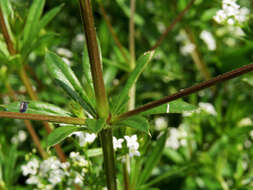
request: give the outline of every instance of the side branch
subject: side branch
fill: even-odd
[[[126,112],[112,119],[112,123],[116,121],[122,120],[132,116],[156,107],[161,105],[178,99],[191,94],[199,91],[214,85],[221,82],[234,78],[246,73],[253,71],[253,63],[252,63],[229,72],[223,74],[209,80],[205,81],[201,83],[185,89],[182,89],[178,92],[172,95],[168,96],[165,97],[159,100],[151,102],[142,106],[131,111]]]
[[[154,50],[155,49],[161,44],[168,34],[175,26],[177,23],[181,21],[183,17],[191,7],[195,1],[196,0],[191,0],[189,4],[187,5],[183,11],[179,13],[179,14],[167,28],[165,31],[160,37],[155,44],[150,50]]]
[[[72,124],[79,125],[84,125],[85,123],[85,119],[79,118],[70,117],[56,116],[47,115],[37,114],[24,113],[12,112],[0,111],[0,118],[9,118],[18,119],[31,120],[35,120],[51,122],[58,123]]]

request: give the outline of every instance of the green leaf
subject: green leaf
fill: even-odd
[[[120,126],[125,126],[130,127],[145,133],[149,135],[150,136],[151,136],[149,130],[149,125],[148,121],[144,118],[140,116],[135,116],[131,117],[127,119],[120,121],[116,123],[115,122],[115,126],[122,127]]]
[[[11,5],[10,0],[1,0],[0,2],[0,6],[5,16],[6,14],[7,18],[10,16],[13,18],[14,17],[14,13]]]
[[[28,16],[25,24],[23,38],[23,42],[24,44],[23,49],[25,49],[28,45],[29,44],[33,42],[34,38],[38,32],[39,26],[39,20],[42,14],[43,9],[45,4],[45,0],[34,0],[34,1],[30,9],[29,10]]]
[[[75,100],[80,103],[81,106],[88,112],[95,117],[96,113],[89,99],[86,95],[80,83],[74,73],[68,65],[58,56],[52,52],[47,52],[46,55],[46,60],[45,58],[48,67],[51,74],[55,79],[58,84]]]
[[[195,106],[181,100],[178,100],[171,102],[154,108],[141,113],[139,114],[144,116],[156,114],[173,113],[181,113],[185,111],[192,111],[196,109],[196,107]]]
[[[138,78],[143,71],[145,67],[149,62],[152,58],[154,54],[154,51],[151,51],[147,52],[143,55],[137,60],[137,64],[134,70],[130,75],[128,80],[127,80],[126,84],[120,94],[116,99],[116,105],[115,103],[112,107],[112,113],[114,114],[118,114],[119,112],[119,111],[124,103],[127,102],[128,98],[128,95],[129,91],[131,88],[136,82]]]
[[[50,115],[68,116],[69,116],[73,115],[69,112],[62,109],[55,105],[47,103],[36,101],[26,101],[28,102],[28,106],[26,111],[24,112],[27,113],[43,114]],[[7,110],[5,111],[15,112],[19,112],[20,108],[20,106],[21,102],[14,102],[12,103],[3,105],[0,107],[3,107]]]
[[[129,72],[130,72],[130,69],[128,65],[124,64],[124,62],[120,62],[104,58],[103,57],[103,61],[104,63],[109,65],[112,66],[116,67],[124,71]]]
[[[64,5],[65,4],[62,4],[54,8],[49,11],[43,16],[39,22],[38,28],[39,27],[38,31],[40,31],[40,29],[44,28],[60,11]]]
[[[102,153],[102,148],[91,148],[93,149],[88,149],[87,152],[87,156],[90,157],[102,156],[103,152]]]
[[[165,146],[165,144],[167,137],[167,132],[163,134],[157,141],[154,148],[152,150],[151,154],[148,156],[146,161],[144,162],[145,164],[143,171],[142,171],[138,180],[138,184],[137,185],[139,186],[145,183],[146,181],[150,176],[152,171],[155,167],[156,165],[159,161],[163,153],[163,150]]]
[[[73,132],[82,131],[86,130],[88,128],[83,127],[73,126],[62,126],[64,127],[59,127],[54,130],[48,135],[47,142],[47,147],[50,147],[55,145],[59,143],[69,136],[69,135],[73,133]]]
[[[94,133],[97,133],[101,131],[105,125],[106,124],[106,120],[101,118],[102,119],[95,120],[97,119],[86,119],[86,124],[88,129]]]

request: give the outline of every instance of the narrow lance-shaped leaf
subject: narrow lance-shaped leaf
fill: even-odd
[[[48,66],[49,70],[51,74],[56,80],[59,85],[75,100],[80,103],[81,106],[88,112],[92,115],[95,116],[96,114],[94,109],[90,101],[83,90],[80,83],[71,69],[61,58],[52,52],[47,52],[46,57],[46,62]]]
[[[130,127],[142,132],[143,132],[149,135],[150,136],[151,136],[149,130],[149,124],[147,120],[147,119],[144,118],[140,116],[135,116],[131,117],[125,120],[120,121],[114,124],[117,127]]]
[[[171,102],[154,108],[141,113],[139,114],[142,115],[146,115],[161,114],[168,113],[166,114],[173,113],[183,113],[185,111],[192,111],[196,109],[196,107],[195,106],[181,100],[178,100]]]
[[[156,165],[159,161],[162,155],[165,145],[167,137],[167,132],[160,137],[156,143],[155,147],[152,150],[149,156],[148,156],[146,161],[144,162],[145,164],[144,168],[139,177],[137,185],[138,186],[142,185],[149,177],[152,171],[155,167]]]
[[[87,130],[88,129],[84,127],[72,126],[62,126],[64,127],[59,127],[52,131],[49,135],[47,139],[47,147],[50,147],[55,145],[61,142],[71,134],[74,132]]]
[[[45,4],[45,0],[34,0],[33,4],[32,5],[29,10],[28,16],[26,20],[26,25],[25,23],[23,38],[24,48],[25,50],[26,46],[33,41],[34,37],[38,32],[38,28],[39,20],[41,16]]]
[[[44,28],[60,11],[62,8],[64,4],[62,4],[54,8],[49,11],[43,16],[39,22],[38,29],[39,32],[40,30],[40,29]]]
[[[145,67],[149,62],[153,56],[154,55],[154,51],[151,51],[147,52],[138,59],[137,62],[136,68],[134,70],[130,75],[125,86],[118,97],[116,98],[116,102],[112,107],[112,113],[117,114],[119,113],[119,111],[124,104],[128,99],[128,93],[131,88],[136,82],[138,78],[143,71]]]
[[[69,112],[55,105],[47,103],[36,101],[23,101],[27,103],[27,109],[25,110],[25,114],[26,113],[43,114],[48,115],[67,116],[69,116],[73,115]],[[2,105],[0,106],[6,109],[6,111],[13,112],[20,112],[20,106],[22,102],[18,101],[20,102],[15,102],[8,104]]]
[[[84,75],[86,82],[85,88],[86,92],[89,96],[95,97],[94,93],[94,89],[93,84],[91,73],[90,63],[89,61],[88,50],[85,44],[84,47],[83,55],[82,59],[82,63]]]

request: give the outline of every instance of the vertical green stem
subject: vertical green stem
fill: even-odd
[[[90,0],[79,0],[81,11],[81,15],[83,22],[86,39],[90,62],[95,94],[96,98],[96,102],[98,117],[107,119],[109,115],[109,106],[106,93],[105,88],[102,71],[100,56],[96,35],[93,16],[92,11]],[[114,152],[112,140],[112,131],[111,127],[106,129],[102,130],[99,134],[102,146],[104,159],[104,163],[107,183],[108,190],[117,190],[116,177],[115,165]]]
[[[106,176],[108,190],[115,190],[117,189],[116,178],[114,154],[112,139],[112,129],[106,129],[101,131],[100,136],[101,141],[102,145],[103,152],[104,158],[104,164]]]

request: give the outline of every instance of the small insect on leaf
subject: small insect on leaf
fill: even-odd
[[[22,101],[20,104],[20,110],[18,110],[22,113],[23,113],[27,110],[28,106],[28,104],[29,102]]]

